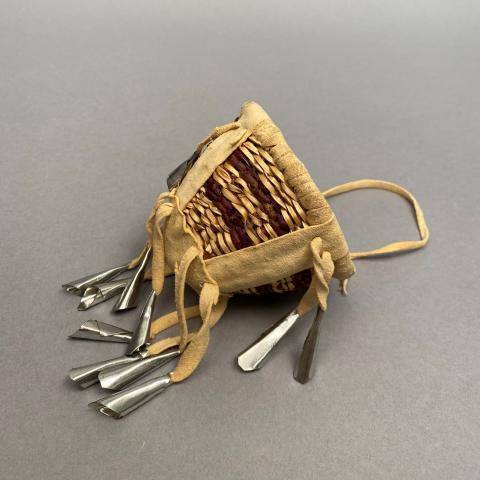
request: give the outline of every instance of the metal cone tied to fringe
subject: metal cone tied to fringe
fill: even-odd
[[[101,341],[125,343],[129,343],[132,339],[134,333],[116,326],[95,320],[89,320],[82,324],[76,332],[72,334],[69,338],[76,339]]]
[[[67,292],[82,296],[78,310],[85,310],[120,294],[113,308],[115,313],[136,307],[143,282],[151,279],[151,286],[134,332],[96,320],[87,321],[70,337],[93,340],[113,341],[127,344],[125,355],[72,369],[68,376],[83,388],[99,382],[104,389],[118,391],[90,404],[95,410],[112,418],[122,418],[174,384],[187,379],[197,368],[214,336],[211,331],[225,311],[232,295],[282,294],[298,290],[302,295],[298,305],[273,325],[238,356],[237,364],[245,372],[253,372],[262,367],[290,330],[312,311],[316,312],[294,369],[294,379],[302,384],[311,379],[314,368],[322,315],[327,309],[327,301],[333,277],[340,282],[340,291],[345,294],[348,281],[355,271],[354,259],[374,257],[422,248],[428,242],[429,234],[421,208],[412,194],[397,184],[379,180],[357,180],[321,192],[304,166],[287,144],[282,133],[262,108],[253,101],[242,105],[239,117],[234,121],[215,128],[199,144],[190,158],[178,166],[167,178],[168,190],[159,195],[147,220],[147,239],[142,252],[130,262],[62,285]],[[412,204],[420,236],[419,240],[402,241],[364,252],[351,252],[327,198],[359,189],[384,189],[402,196]],[[154,316],[155,300],[162,292],[165,276],[175,276],[175,310],[158,318]],[[184,297],[186,284],[199,294],[198,305],[184,307]],[[152,378],[138,382],[141,378],[163,367],[178,358],[175,366]],[[128,270],[135,270],[129,279],[113,280],[116,276]],[[201,326],[193,331],[190,320],[200,316]],[[175,327],[175,332],[169,336],[170,327]]]
[[[178,348],[175,348],[157,355],[148,357],[132,363],[103,370],[97,375],[102,388],[110,390],[120,390],[132,383],[147,375],[155,369],[167,364],[171,360],[179,356],[180,352]]]
[[[123,292],[130,280],[128,279],[120,279],[110,282],[100,283],[87,287],[83,293],[80,303],[77,308],[80,311],[84,311],[92,307],[108,300]]]
[[[140,262],[136,272],[126,284],[121,292],[120,297],[114,305],[113,310],[115,313],[121,311],[128,310],[136,307],[137,305],[138,293],[144,277],[146,266],[149,260],[151,252],[151,248],[149,245],[142,254],[140,258]]]
[[[96,284],[110,280],[129,269],[129,265],[125,264],[120,266],[108,269],[94,274],[88,275],[77,280],[63,284],[62,288],[69,293],[76,295],[83,295],[86,289],[91,286]]]

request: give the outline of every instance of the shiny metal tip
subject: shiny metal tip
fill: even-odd
[[[68,375],[70,379],[82,388],[86,388],[98,382],[98,375],[102,370],[134,362],[141,359],[145,356],[143,353],[139,353],[134,356],[123,356],[98,362],[84,366],[72,368]]]
[[[76,332],[69,336],[70,339],[75,339],[101,341],[125,343],[129,343],[134,333],[116,326],[95,320],[91,319],[81,325]]]
[[[200,156],[201,150],[196,150],[187,160],[183,162],[179,165],[168,175],[167,180],[167,185],[169,190],[173,190],[171,189],[179,186],[183,179],[194,164]]]
[[[322,310],[318,306],[316,314],[306,337],[301,354],[298,360],[294,373],[294,377],[297,382],[304,384],[308,382],[313,376],[314,365],[317,349],[320,328],[320,324],[322,316]]]
[[[174,348],[155,356],[151,356],[136,362],[122,366],[104,370],[98,374],[98,377],[102,388],[113,390],[120,390],[149,374],[154,370],[163,366],[181,354],[179,348]]]
[[[82,295],[83,291],[83,290],[73,285],[69,284],[65,284],[61,287],[67,292],[74,295]]]
[[[119,419],[123,418],[120,414],[113,410],[109,408],[104,406],[100,401],[96,401],[89,404],[89,407],[96,409],[98,412],[115,419]]]
[[[87,287],[83,294],[83,295],[77,308],[80,311],[84,311],[96,305],[106,301],[115,296],[120,294],[127,284],[130,279],[127,278],[105,283],[101,283]]]
[[[254,342],[237,357],[237,364],[243,371],[248,372],[254,371],[261,368],[275,347],[294,325],[301,315],[295,310],[283,317],[268,329]]]
[[[138,295],[144,276],[145,271],[152,252],[152,248],[148,247],[141,259],[139,266],[122,291],[119,298],[114,305],[112,311],[115,313],[128,310],[137,307]]]
[[[142,383],[131,386],[121,391],[112,394],[89,404],[90,407],[103,414],[114,419],[118,419],[122,418],[138,408],[162,392],[173,383],[169,374],[167,374],[152,379]]]
[[[157,296],[154,290],[152,290],[149,295],[142,310],[138,326],[127,348],[127,355],[132,355],[143,347],[146,343],[149,337],[150,329]]]
[[[76,295],[82,295],[88,287],[96,284],[101,282],[105,282],[112,279],[127,270],[129,267],[128,263],[120,266],[108,269],[94,274],[88,275],[79,279],[63,284],[61,287],[69,293]]]

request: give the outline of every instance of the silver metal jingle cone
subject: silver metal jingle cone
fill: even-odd
[[[154,290],[152,290],[149,295],[141,313],[138,326],[127,348],[126,355],[132,355],[143,347],[148,341],[155,303],[157,296]]]
[[[105,283],[101,283],[88,287],[84,292],[79,305],[78,304],[77,310],[84,311],[117,295],[120,294],[127,284],[130,279],[126,278]]]
[[[84,277],[74,281],[63,284],[62,287],[64,289],[69,293],[77,295],[82,295],[87,288],[97,283],[104,282],[108,281],[127,270],[128,270],[128,263],[120,266],[112,268],[90,275]]]
[[[322,311],[319,306],[311,326],[304,342],[303,348],[294,373],[294,377],[299,383],[304,384],[308,382],[313,377],[313,370],[319,335],[320,326],[322,315]]]
[[[69,378],[83,388],[86,388],[98,382],[98,375],[102,370],[138,361],[147,355],[139,353],[134,356],[123,356],[98,362],[80,367],[72,368],[69,373]]]
[[[180,350],[177,348],[160,354],[158,355],[149,357],[133,363],[118,367],[105,370],[99,373],[98,378],[103,389],[120,390],[132,383],[151,373],[154,369],[159,368],[180,355]]]
[[[95,402],[90,403],[89,406],[95,409],[99,412],[112,418],[119,419],[127,415],[147,402],[162,392],[173,383],[169,374],[166,374],[139,384],[131,386],[123,390],[103,398]]]
[[[145,252],[136,271],[127,284],[121,293],[120,297],[115,304],[112,310],[114,312],[119,312],[134,308],[137,306],[138,295],[144,276],[145,270],[151,255],[152,249],[150,245]]]
[[[240,368],[246,372],[257,370],[261,368],[271,352],[281,339],[284,337],[297,321],[300,315],[296,310],[293,310],[268,329],[252,344],[237,357],[237,362]]]
[[[129,343],[134,333],[110,324],[91,319],[81,325],[79,329],[68,338],[76,339],[102,341],[125,343]]]

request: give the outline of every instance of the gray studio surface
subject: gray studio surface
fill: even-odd
[[[480,479],[480,340],[478,311],[480,134],[480,10],[475,2],[438,1],[376,2],[107,2],[39,1],[28,3],[0,0],[0,190],[1,248],[0,479],[279,479]],[[243,374],[233,360],[260,332],[294,306],[298,296],[235,299],[212,334],[208,353],[194,375],[119,422],[100,415],[86,405],[104,395],[98,386],[82,391],[65,379],[69,367],[122,354],[123,345],[66,340],[83,321],[94,318],[132,329],[139,309],[119,316],[110,315],[111,301],[84,313],[76,310],[78,299],[61,291],[60,283],[131,259],[144,244],[144,222],[158,193],[165,189],[165,177],[213,127],[233,120],[244,100],[258,100],[278,125],[321,189],[358,178],[378,178],[398,182],[414,193],[422,205],[431,231],[431,243],[423,250],[386,259],[359,261],[346,299],[333,289],[322,327],[315,379],[303,387],[294,381],[291,372],[312,317],[303,320],[260,372]],[[394,240],[418,238],[409,204],[387,192],[362,191],[335,198],[331,202],[353,250],[372,248]],[[158,315],[174,309],[172,280],[168,281],[156,309]]]

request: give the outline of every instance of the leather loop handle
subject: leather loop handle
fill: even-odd
[[[409,191],[397,184],[380,180],[364,179],[350,182],[333,187],[323,192],[325,198],[356,190],[365,189],[378,189],[390,191],[401,196],[410,202],[414,209],[417,224],[421,240],[411,240],[395,242],[373,250],[357,252],[351,252],[351,259],[365,258],[389,254],[404,251],[409,251],[419,249],[425,246],[429,239],[429,231],[425,221],[423,212],[419,204],[415,198]]]

